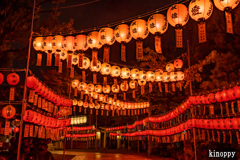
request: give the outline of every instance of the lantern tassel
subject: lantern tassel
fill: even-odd
[[[126,93],[124,91],[123,95],[124,93],[124,102],[126,99]]]
[[[93,67],[97,67],[98,55],[98,51],[94,49],[92,51],[92,61]]]
[[[103,110],[101,110],[101,115],[103,115]]]
[[[231,106],[232,114],[236,115],[234,114],[236,114],[234,108],[234,101],[231,102]]]
[[[172,91],[175,92],[176,91],[175,84],[176,83],[172,82]]]
[[[124,62],[126,62],[126,45],[123,43],[121,43],[121,60]]]
[[[79,57],[79,61],[78,66],[79,68],[83,66],[83,56],[84,54],[83,53],[79,53],[78,55]]]
[[[162,92],[161,82],[158,82],[159,91]]]
[[[143,95],[145,91],[144,89],[144,85],[141,85],[141,95]]]
[[[205,22],[201,21],[200,22],[198,25],[198,31],[199,43],[203,43],[207,41],[206,36],[206,26]]]
[[[133,90],[132,93],[132,98],[136,99],[135,98],[135,90]]]
[[[183,47],[183,43],[182,40],[183,42],[182,35],[182,29],[175,29],[176,37],[176,48],[182,48]]]
[[[86,81],[85,70],[82,70],[82,81],[85,82]]]
[[[42,60],[42,54],[40,53],[38,53],[37,56],[36,66],[41,66]]]
[[[152,91],[152,84],[153,83],[149,82],[149,93],[153,92]]]
[[[103,86],[106,86],[107,84],[107,77],[106,76],[102,77],[104,78],[103,81]]]
[[[93,84],[97,84],[97,73],[93,73]]]
[[[230,12],[226,11],[225,10],[226,24],[226,32],[229,33],[233,34],[233,29],[232,16]]]
[[[157,35],[155,35],[155,49],[157,53],[162,53],[161,42],[161,36]]]

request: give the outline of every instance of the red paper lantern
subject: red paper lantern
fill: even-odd
[[[227,101],[229,101],[229,98],[227,96],[227,91],[225,90],[224,89],[221,93],[222,100],[226,102]]]
[[[2,73],[0,73],[0,83],[1,85],[4,80],[4,77]]]
[[[195,99],[195,104],[198,105],[202,103],[201,98],[201,96],[196,96]]]
[[[204,125],[206,129],[210,129],[210,123],[208,119],[205,119],[204,121]]]
[[[44,93],[46,88],[43,84],[39,93],[36,93],[42,96]]]
[[[38,85],[36,89],[35,88],[35,92],[39,93],[42,89],[42,85],[43,86],[41,82],[38,82]]]
[[[220,129],[224,129],[222,130],[226,129],[225,123],[224,119],[219,119],[219,121]]]
[[[226,129],[233,129],[232,119],[227,118],[224,120]]]
[[[223,102],[223,100],[221,92],[217,92],[215,95],[216,100],[219,102]]]
[[[236,98],[240,98],[240,86],[236,86],[232,89],[234,90],[234,94]]]
[[[240,128],[240,124],[238,123],[238,119],[240,118],[233,118],[232,120],[232,124],[234,129],[239,129]],[[240,121],[239,120],[239,122],[240,122]]]
[[[19,132],[19,127],[15,127],[13,130],[14,134],[15,133]]]
[[[24,116],[23,115],[23,120],[26,122],[31,122],[34,118],[34,111],[30,110],[26,110]]]
[[[216,101],[215,94],[213,93],[209,93],[211,94],[207,94],[209,95],[207,96],[210,103],[215,103]]]
[[[33,76],[29,76],[27,79],[27,87],[30,88],[36,89],[38,86],[39,81]]]
[[[214,119],[213,121],[213,125],[215,129],[220,129],[221,128],[220,125],[219,119]]]
[[[43,94],[42,95],[45,99],[49,93],[49,89],[46,87],[45,86],[45,90]]]
[[[231,88],[227,90],[227,96],[229,99],[230,100],[235,100],[236,97],[235,96],[234,89]]]
[[[205,128],[205,124],[204,119],[200,119],[200,126],[201,128]]]
[[[16,109],[11,105],[9,105],[5,106],[2,110],[2,116],[6,119],[10,119],[14,117],[16,113]]]
[[[18,74],[14,73],[11,73],[7,75],[7,81],[9,85],[13,85],[14,86],[18,84],[20,79]]]

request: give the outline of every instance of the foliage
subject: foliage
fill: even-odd
[[[33,5],[31,1],[27,0],[10,0],[12,1],[6,0],[1,0],[0,3],[0,62],[1,66],[6,66],[10,67],[13,63],[12,59],[21,59],[26,57],[27,49],[27,45],[30,34],[31,23],[32,13],[32,7]],[[34,23],[34,33],[43,34],[55,33],[59,33],[62,31],[72,31],[73,20],[67,23],[59,23],[58,19],[59,12],[57,12],[57,7],[59,4],[64,2],[64,0],[36,0],[35,16]],[[53,7],[48,10],[43,9],[42,5],[52,5]]]

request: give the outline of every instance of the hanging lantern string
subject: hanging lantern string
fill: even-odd
[[[15,102],[7,101],[0,101],[0,105],[11,104],[15,105],[22,104],[22,101],[13,101]]]
[[[64,36],[75,34],[80,34],[84,33],[89,32],[100,29],[107,26],[107,27],[111,27],[116,26],[123,23],[121,22],[125,22],[124,23],[130,22],[140,17],[146,17],[151,15],[152,14],[156,13],[156,11],[158,12],[167,10],[169,7],[175,4],[178,4],[175,2],[170,4],[169,4],[159,8],[152,11],[147,12],[140,15],[129,18],[119,21],[111,23],[110,23],[96,27],[89,28],[80,30],[71,31],[71,33],[67,32],[65,33],[61,32],[61,35]],[[36,32],[35,31],[33,37],[38,37],[36,36],[42,35]],[[191,0],[186,0],[184,1],[178,1],[178,3],[185,3]],[[46,36],[52,36],[50,35],[43,35]],[[71,8],[71,6],[66,7],[69,8]],[[92,2],[94,2],[93,0]]]
[[[17,72],[21,72],[26,70],[27,69],[23,69],[13,68],[0,68],[0,71],[7,71],[14,72],[12,71]]]

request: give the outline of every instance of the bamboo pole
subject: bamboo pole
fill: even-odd
[[[195,160],[197,160],[196,144],[196,129],[197,128],[193,127],[193,131],[194,141],[194,146]],[[188,58],[188,66],[190,69],[190,51],[189,44],[189,40],[187,40],[187,44]],[[192,83],[190,80],[190,94],[192,97]],[[193,107],[191,108],[192,112],[192,117],[193,119],[195,115],[194,115],[193,111]]]
[[[35,9],[35,0],[33,0],[33,9],[32,14],[31,29],[29,41],[28,51],[27,60],[26,68],[25,73],[25,78],[24,87],[22,103],[21,119],[20,126],[19,138],[18,145],[17,156],[17,160],[20,160],[21,144],[23,128],[23,117],[26,107],[25,109],[26,105],[26,101],[27,89],[27,80],[29,68],[30,55],[31,51],[32,40],[33,30],[34,19]]]

